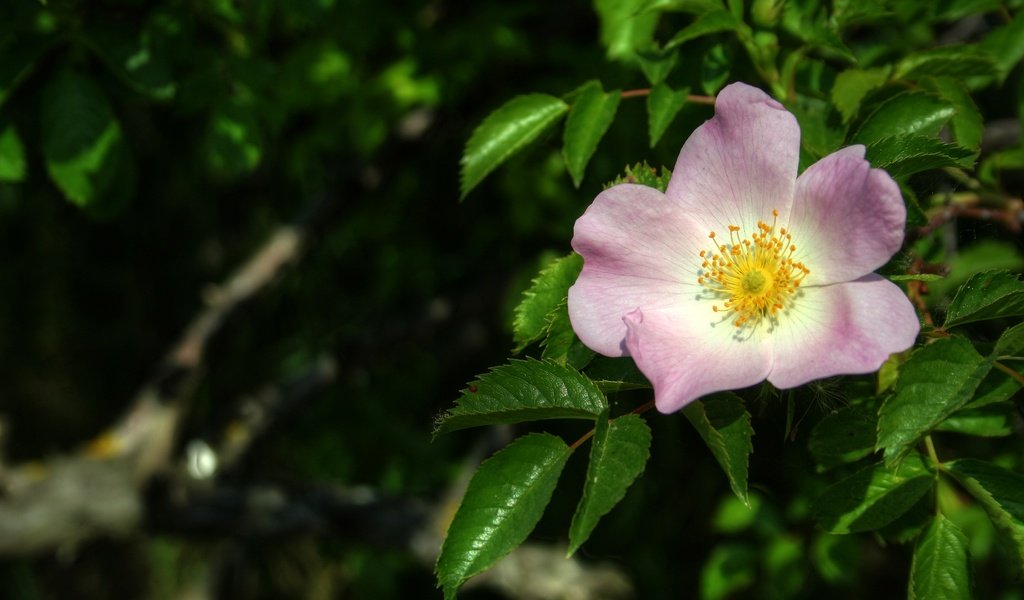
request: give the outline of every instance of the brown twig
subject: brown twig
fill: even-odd
[[[688,95],[686,99],[689,103],[709,105],[714,105],[715,101],[715,96],[693,95]],[[643,97],[650,95],[652,88],[642,88],[640,89],[626,90],[621,93],[621,98]]]

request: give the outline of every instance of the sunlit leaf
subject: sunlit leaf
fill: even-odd
[[[620,91],[605,93],[598,81],[591,81],[584,85],[575,96],[565,126],[563,156],[575,186],[579,188],[587,164],[594,153],[600,141],[613,121],[620,99]]]
[[[831,98],[837,109],[843,116],[844,121],[849,122],[858,113],[861,102],[866,95],[873,90],[885,84],[888,80],[891,69],[887,66],[868,69],[851,68],[840,73],[836,76],[831,92]]]
[[[871,145],[881,140],[895,136],[916,135],[935,136],[941,128],[956,112],[952,104],[933,94],[921,92],[903,92],[886,100],[865,118],[851,138],[851,142]]]
[[[1020,281],[1020,274],[1004,271],[989,271],[973,275],[957,292],[947,310],[944,326],[948,328],[984,320],[1024,315],[1024,281]]]
[[[976,153],[970,149],[944,142],[932,137],[914,134],[884,137],[867,145],[866,156],[873,166],[885,169],[895,178],[927,170],[950,166],[971,167]]]
[[[675,48],[693,39],[707,35],[727,31],[733,31],[742,24],[731,12],[724,10],[717,10],[701,14],[695,20],[675,34],[665,45],[666,50]]]
[[[566,298],[568,289],[576,280],[583,266],[583,261],[580,255],[572,253],[567,256],[555,259],[544,268],[533,281],[531,285],[524,293],[521,301],[514,310],[513,331],[513,339],[516,343],[516,353],[531,343],[542,338],[548,329],[551,315]]]
[[[914,549],[908,597],[911,600],[930,600],[939,598],[953,600],[971,598],[972,577],[966,537],[955,524],[940,513],[936,515],[932,523],[918,541]]]

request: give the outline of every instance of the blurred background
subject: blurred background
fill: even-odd
[[[511,309],[543,261],[568,252],[573,221],[629,161],[671,166],[687,132],[712,114],[708,106],[688,105],[657,147],[649,149],[644,101],[626,99],[578,191],[564,171],[557,134],[504,166],[459,204],[458,166],[464,142],[486,114],[517,94],[537,91],[561,96],[594,77],[622,90],[647,86],[640,72],[608,61],[592,3],[321,0],[49,0],[0,0],[0,417],[0,595],[6,598],[438,598],[431,567],[446,523],[476,462],[510,439],[510,430],[464,431],[431,440],[433,420],[471,379],[509,356]],[[808,517],[808,500],[823,486],[802,448],[803,416],[827,413],[837,395],[827,382],[815,388],[788,429],[784,403],[771,395],[755,400],[754,510],[741,507],[708,451],[682,417],[651,417],[655,443],[646,473],[585,546],[549,589],[533,586],[561,557],[585,468],[584,456],[574,458],[531,544],[545,564],[518,566],[519,582],[468,586],[464,597],[820,597],[862,598],[883,589],[902,596],[910,552],[884,551],[874,540],[821,534]],[[548,423],[545,428],[573,440],[584,432],[577,426]],[[640,404],[650,398],[622,393],[615,401]]]

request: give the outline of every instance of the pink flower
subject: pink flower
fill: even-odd
[[[797,178],[800,132],[795,116],[758,89],[736,82],[719,93],[714,117],[696,129],[683,146],[665,194],[643,185],[621,184],[602,192],[576,223],[572,246],[585,260],[581,276],[569,292],[568,307],[574,330],[585,345],[606,356],[630,356],[653,384],[657,408],[663,413],[674,412],[698,397],[716,391],[746,387],[766,379],[780,389],[791,388],[825,376],[875,372],[890,354],[912,346],[920,328],[913,306],[896,285],[873,273],[901,247],[906,213],[898,186],[884,170],[870,168],[861,145],[844,148],[818,161]]]

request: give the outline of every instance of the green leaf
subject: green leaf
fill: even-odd
[[[869,69],[849,69],[839,73],[836,77],[831,90],[831,99],[845,122],[851,121],[858,112],[861,102],[868,93],[882,86],[888,81],[891,68],[886,66]]]
[[[759,552],[757,548],[746,543],[732,542],[724,542],[715,546],[701,570],[700,581],[700,600],[725,600],[739,596],[736,592],[751,587],[758,580],[759,572],[758,564]]]
[[[14,126],[9,124],[0,134],[0,182],[17,183],[23,181],[26,175],[26,158],[23,144]]]
[[[682,29],[665,44],[665,49],[669,50],[678,47],[686,42],[707,35],[727,31],[735,31],[742,23],[730,12],[723,9],[704,13],[697,17],[693,22]]]
[[[1002,357],[1019,357],[1024,356],[1024,321],[1004,331],[1000,336],[996,343],[993,353],[997,358]]]
[[[877,419],[872,406],[852,405],[843,408],[823,418],[812,430],[808,444],[809,449],[816,462],[825,470],[839,465],[857,461],[873,453],[875,448]]]
[[[943,21],[955,21],[973,14],[989,12],[998,9],[1002,4],[1002,0],[939,0],[935,13],[935,19]]]
[[[980,437],[1001,437],[1011,435],[1013,431],[1014,416],[1015,408],[1011,403],[1005,402],[991,403],[979,408],[965,408],[954,413],[948,418],[938,425],[937,431],[951,432]]]
[[[573,285],[578,277],[583,265],[583,260],[580,255],[572,253],[564,257],[557,258],[543,268],[523,295],[523,299],[514,310],[513,331],[513,339],[516,343],[515,352],[519,352],[528,345],[544,336],[548,329],[551,315],[566,298],[569,287]]]
[[[482,464],[474,476],[448,530],[436,567],[439,586],[443,586],[445,599],[454,598],[459,587],[469,578],[487,569],[523,542],[539,521],[551,497],[563,468],[572,451],[560,438],[547,434],[529,434],[514,441]]]
[[[139,31],[126,27],[113,26],[108,23],[90,26],[87,31],[88,39],[112,71],[126,83],[138,91],[158,100],[168,100],[174,97],[177,87],[168,64],[162,52],[152,44],[151,35],[146,31]]]
[[[979,321],[1024,315],[1024,285],[1019,274],[1000,270],[975,274],[959,289],[947,309],[944,327],[948,328]]]
[[[123,143],[121,127],[100,87],[88,77],[74,71],[66,70],[56,74],[44,89],[40,114],[41,122],[42,151],[49,174],[68,200],[81,207],[88,208],[99,202],[113,186],[118,172],[118,147]]]
[[[655,29],[658,23],[659,15],[655,12],[644,11],[648,2],[644,0],[595,0],[594,7],[600,21],[601,42],[606,47],[608,59],[630,61],[634,59],[636,50],[651,47]]]
[[[1021,388],[1021,384],[1007,374],[997,369],[993,369],[982,381],[977,390],[972,401],[966,405],[964,409],[976,409],[1008,400]]]
[[[923,78],[921,83],[924,88],[938,93],[943,99],[951,103],[956,110],[956,114],[950,120],[949,127],[957,144],[962,147],[970,149],[976,152],[980,149],[984,125],[982,116],[965,85],[959,80],[951,77]]]
[[[231,102],[218,107],[211,115],[206,135],[206,161],[211,170],[218,176],[232,178],[243,176],[255,170],[262,160],[264,143],[257,111],[252,106]]]
[[[912,507],[934,484],[935,479],[920,455],[909,455],[895,470],[882,463],[869,466],[826,488],[816,501],[814,510],[815,516],[825,530],[831,533],[851,533],[878,529],[894,521]]]
[[[945,76],[959,78],[974,76],[997,76],[999,70],[992,56],[974,45],[955,45],[930,49],[910,54],[897,63],[893,76],[894,79],[916,80],[928,76]]]
[[[648,116],[650,147],[653,148],[676,116],[686,103],[690,88],[684,88],[678,91],[673,91],[667,84],[661,83],[654,86],[646,100]]]
[[[575,334],[568,315],[567,303],[564,299],[555,310],[548,315],[549,321],[546,334],[541,344],[543,348],[542,358],[553,361],[559,364],[567,364],[577,369],[583,368],[592,360],[596,353],[582,344]]]
[[[972,577],[966,537],[955,524],[940,513],[935,515],[934,520],[916,544],[913,555],[908,596],[909,600],[930,600],[940,598],[946,600],[971,599]]]
[[[476,128],[466,145],[461,162],[461,200],[492,171],[513,155],[527,146],[554,124],[569,110],[569,106],[559,98],[543,94],[532,94],[515,97],[493,112]]]
[[[885,460],[890,463],[898,460],[908,453],[914,445],[945,419],[968,403],[982,380],[992,367],[991,360],[983,358],[965,338],[956,336],[938,340],[915,351],[901,368],[895,394],[886,400],[879,413],[877,449],[885,449]]]
[[[598,81],[592,81],[582,86],[575,97],[565,125],[563,156],[575,186],[579,188],[586,166],[613,120],[622,94],[618,90],[606,94]]]
[[[512,361],[508,364],[494,368],[468,385],[454,407],[439,417],[435,425],[434,435],[475,426],[514,423],[533,420],[552,419],[576,419],[595,420],[607,407],[607,401],[591,380],[572,369],[553,362],[529,359]]]
[[[885,278],[895,282],[906,281],[921,281],[928,282],[941,280],[945,276],[934,274],[917,273],[919,274],[905,274],[889,275]]]
[[[602,392],[608,393],[639,389],[651,389],[651,384],[636,366],[632,358],[628,357],[615,358],[598,356],[588,364],[586,374]]]
[[[752,442],[753,430],[750,423],[750,416],[739,397],[731,393],[719,393],[691,403],[681,411],[695,428],[711,451],[727,476],[732,490],[740,500],[749,506],[747,479],[749,456],[752,451]]]
[[[725,44],[715,44],[705,52],[701,62],[701,86],[706,94],[715,95],[725,84],[729,78],[732,62],[729,50]]]
[[[922,92],[903,92],[886,100],[873,111],[861,124],[850,140],[854,143],[861,143],[869,146],[886,138],[914,134],[930,137],[937,135],[942,126],[956,113],[955,108],[948,102],[933,94]]]
[[[599,520],[613,508],[625,495],[628,488],[643,471],[648,460],[651,441],[651,432],[644,420],[637,415],[630,414],[608,421],[603,419],[598,421],[591,452],[584,491],[571,524],[569,534],[569,555],[573,554],[588,539]]]
[[[668,75],[676,65],[680,52],[672,50],[666,51],[655,46],[649,49],[637,52],[637,59],[641,69],[651,85],[657,85],[663,82]]]
[[[932,137],[912,134],[886,137],[867,144],[866,156],[873,166],[887,170],[892,177],[900,177],[922,171],[949,166],[972,167],[976,153],[970,149],[943,142]]]
[[[650,166],[645,162],[626,167],[624,173],[604,186],[604,189],[623,183],[630,183],[649,186],[664,193],[671,178],[671,172],[663,166],[660,173],[654,168]]]
[[[1018,569],[1024,569],[1024,476],[991,463],[972,459],[961,459],[944,465],[946,470],[981,504],[998,530],[1004,537]]]
[[[839,116],[828,102],[817,98],[801,96],[797,98],[796,102],[787,103],[787,107],[797,119],[801,130],[801,142],[805,150],[811,153],[815,159],[822,157],[836,150],[843,144],[846,133],[846,129]]]
[[[1024,58],[1024,11],[1019,11],[1014,17],[1013,21],[1009,24],[993,31],[989,34],[979,43],[979,47],[990,55],[996,64],[999,70],[997,81],[1001,83],[1018,63]],[[986,78],[977,78],[983,81]]]

